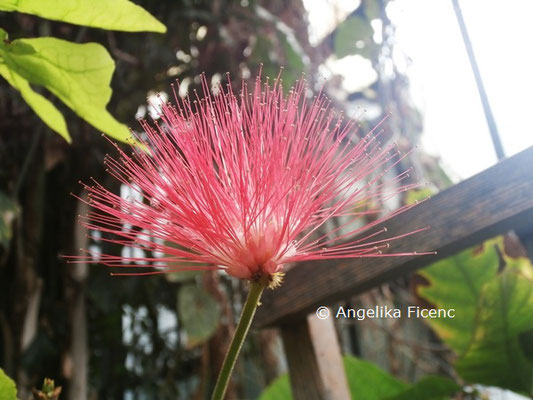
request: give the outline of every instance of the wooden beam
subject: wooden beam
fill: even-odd
[[[522,152],[438,194],[431,199],[391,219],[384,224],[392,235],[409,232],[429,225],[432,229],[390,243],[390,252],[437,250],[439,254],[430,256],[387,257],[350,260],[329,260],[302,263],[288,272],[281,287],[265,294],[255,320],[256,326],[278,325],[312,312],[320,305],[330,305],[337,301],[363,292],[455,253],[484,240],[512,229],[520,229],[533,224],[533,146]]]

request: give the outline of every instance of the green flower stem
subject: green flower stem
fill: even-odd
[[[248,332],[256,310],[259,303],[260,298],[265,287],[263,283],[259,282],[252,282],[250,288],[249,292],[242,311],[240,319],[233,337],[229,348],[227,352],[212,395],[212,400],[222,400],[225,394],[229,380],[237,358],[245,338]]]

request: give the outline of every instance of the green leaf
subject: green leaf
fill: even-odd
[[[459,374],[465,379],[474,382],[496,386],[528,394],[533,396],[533,364],[528,354],[524,353],[524,349],[531,348],[531,344],[523,341],[532,339],[530,333],[533,329],[533,281],[524,276],[520,268],[508,267],[498,278],[487,284],[483,291],[479,306],[477,323],[472,342],[467,352],[456,362],[456,368]]]
[[[363,399],[368,400],[380,400],[400,393],[408,387],[408,384],[404,383],[381,369],[373,363],[355,358],[356,357],[346,356],[343,361],[350,390],[352,399],[355,400]]]
[[[26,102],[34,111],[50,128],[58,133],[69,143],[71,143],[71,138],[68,131],[65,119],[59,110],[46,98],[33,90],[27,80],[23,78],[14,71],[7,68],[4,64],[0,64],[0,74],[11,86],[19,91],[22,97]]]
[[[0,371],[0,400],[17,400],[17,392],[15,384],[4,372],[1,368]]]
[[[14,71],[24,79],[33,84],[43,86],[56,96],[77,114],[100,131],[120,141],[131,139],[131,135],[127,127],[114,119],[106,109],[112,93],[110,83],[114,68],[114,62],[104,47],[96,43],[78,44],[54,38],[38,38],[36,39],[19,39],[7,44],[0,42],[0,59],[10,71]],[[37,105],[43,107],[42,101]],[[47,123],[52,123],[49,118]]]
[[[7,11],[15,11],[39,16],[43,18],[103,29],[133,32],[141,31],[166,32],[166,27],[143,8],[127,0],[44,0],[0,0],[0,10]]]
[[[214,334],[218,325],[220,316],[220,311],[218,303],[205,291],[192,284],[181,287],[178,293],[178,304],[179,322],[183,327],[187,335],[188,341],[188,347],[193,347],[204,342]]]
[[[345,356],[343,359],[344,366],[352,400],[358,400],[362,399],[369,400],[381,400],[400,393],[409,387],[409,385],[395,378],[372,363],[350,356]],[[292,400],[289,377],[286,373],[280,377],[267,387],[260,397],[259,400]]]
[[[374,45],[372,37],[373,37],[373,29],[370,24],[370,22],[358,16],[354,16],[347,19],[338,26],[335,37],[334,46],[335,53],[339,59],[340,58],[350,55],[359,54],[365,57],[370,57]]]
[[[12,221],[17,217],[20,212],[20,208],[17,203],[6,195],[0,191],[0,246],[7,248],[11,240],[12,236]]]
[[[352,400],[435,400],[440,399],[444,396],[450,396],[461,388],[450,379],[437,376],[429,376],[422,379],[414,385],[407,384],[395,378],[372,363],[350,356],[344,356],[343,360]],[[262,393],[258,400],[292,400],[289,376],[284,374],[271,383]]]
[[[283,374],[275,380],[263,391],[258,400],[292,400],[292,395],[289,378],[288,374]]]
[[[425,376],[415,384],[395,396],[389,397],[385,400],[433,400],[449,398],[462,388],[451,379],[438,376]]]
[[[501,238],[484,243],[482,250],[468,250],[431,266],[421,273],[429,280],[431,286],[419,290],[420,294],[439,308],[456,308],[455,319],[428,320],[443,340],[451,346],[459,355],[455,365],[457,372],[467,381],[499,387],[533,395],[533,312],[533,266],[527,258],[512,259],[505,254]],[[498,250],[505,264],[504,268],[499,268],[500,260]]]
[[[497,252],[493,242],[486,242],[481,249],[469,249],[433,264],[419,273],[429,281],[430,286],[420,288],[417,293],[438,308],[456,309],[455,318],[430,319],[426,320],[445,343],[451,347],[456,353],[461,354],[467,350],[474,332],[479,301],[483,285],[495,278],[498,272],[499,260]]]

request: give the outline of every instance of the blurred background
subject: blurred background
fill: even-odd
[[[44,89],[35,87],[64,114],[72,139],[71,145],[42,122],[14,88],[0,80],[0,365],[17,383],[21,400],[47,376],[62,386],[65,399],[204,399],[210,393],[238,316],[246,287],[222,274],[193,272],[151,277],[110,277],[108,269],[97,265],[67,265],[61,255],[76,254],[79,247],[129,256],[131,248],[111,248],[97,237],[88,239],[76,220],[86,207],[69,194],[82,195],[80,180],[86,182],[92,177],[126,197],[131,194],[104,173],[103,157],[114,148],[98,131]],[[401,151],[420,146],[403,163],[416,167],[412,179],[427,182],[425,194],[435,193],[498,162],[452,0],[298,0],[294,1],[214,0],[134,0],[167,27],[167,33],[123,32],[74,25],[16,12],[0,12],[0,25],[12,39],[52,36],[78,43],[97,42],[105,47],[116,64],[111,83],[112,97],[107,109],[118,120],[134,130],[140,130],[137,118],[158,118],[157,98],[172,99],[170,84],[179,79],[181,95],[199,87],[199,74],[204,72],[212,84],[225,80],[228,71],[237,90],[241,79],[254,79],[262,63],[264,76],[276,76],[281,66],[286,88],[304,73],[312,89],[323,89],[336,109],[358,119],[368,129],[390,112],[385,128],[387,140],[396,141]],[[529,50],[533,29],[533,2],[514,0],[506,2],[471,0],[460,3],[506,157],[533,145],[529,116],[533,83],[533,58]],[[428,373],[452,375],[448,352],[433,332],[421,322],[402,327],[366,322],[358,325],[340,324],[338,328],[344,352],[371,360],[398,378],[411,382]],[[254,399],[287,368],[277,331],[255,331],[245,345],[228,398]],[[348,302],[370,306],[412,299],[415,278],[410,277]]]

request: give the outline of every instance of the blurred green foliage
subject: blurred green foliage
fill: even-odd
[[[182,286],[178,292],[178,315],[184,330],[187,336],[187,347],[191,348],[200,344],[206,341],[214,334],[219,323],[220,313],[220,306],[209,293],[193,284]]]
[[[410,385],[399,380],[381,369],[374,364],[351,356],[345,356],[343,361],[352,399],[357,400],[363,399],[368,400],[439,400],[448,398],[460,390],[459,386],[450,379],[436,376],[426,376],[418,382]],[[292,397],[288,375],[283,375],[271,384],[261,395],[259,400],[291,400]]]
[[[350,55],[358,54],[366,58],[370,58],[372,55],[372,50],[376,50],[372,37],[374,33],[369,20],[357,16],[346,19],[339,27],[335,39],[335,52],[337,56],[341,58]],[[353,40],[357,37],[357,41]]]

